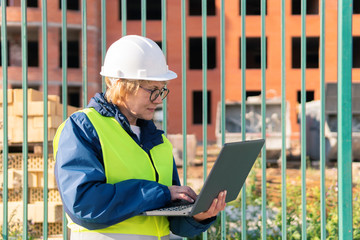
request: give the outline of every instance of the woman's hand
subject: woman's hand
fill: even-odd
[[[226,197],[227,191],[224,191],[219,193],[218,197],[214,199],[210,207],[207,211],[197,214],[194,216],[193,216],[196,221],[200,222],[204,220],[215,216],[221,211],[225,209],[226,203],[225,201]]]
[[[186,186],[178,186],[174,185],[168,187],[170,191],[171,195],[171,199],[172,201],[180,199],[182,199],[192,203],[196,200],[197,196],[197,195],[190,187]]]

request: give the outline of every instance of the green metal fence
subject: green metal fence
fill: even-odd
[[[338,0],[338,142],[338,236],[332,237],[345,240],[353,239],[352,160],[352,130],[351,126],[352,116],[351,100],[352,68],[352,29],[352,0]],[[24,137],[22,146],[23,164],[23,239],[29,239],[28,218],[28,164],[28,124],[27,111],[28,107],[27,96],[28,92],[27,33],[27,0],[21,0],[21,38],[22,60],[23,118]],[[307,162],[306,157],[306,56],[306,7],[307,1],[301,0],[301,7],[301,186],[301,200],[302,210],[300,218],[302,223],[301,238],[307,240],[307,226],[306,179]],[[326,224],[325,149],[325,135],[324,131],[325,113],[325,23],[325,0],[320,0],[320,76],[321,101],[320,138],[320,202],[321,236],[316,236],[325,240],[327,236]],[[287,211],[286,172],[287,166],[286,147],[286,88],[288,81],[285,70],[285,27],[286,23],[285,14],[286,5],[289,1],[281,0],[281,7],[281,56],[281,128],[282,132],[281,173],[281,239],[287,239]],[[3,205],[3,218],[2,235],[3,239],[9,239],[8,190],[8,111],[7,104],[3,104],[3,147],[2,151],[3,163],[3,187],[2,191]],[[226,85],[225,66],[225,0],[220,0],[220,65],[221,131],[222,135],[221,142],[225,144],[225,88],[230,86]],[[203,139],[207,139],[207,88],[207,1],[202,0],[202,50],[203,124]],[[266,0],[261,0],[261,103],[262,126],[266,125],[265,121],[266,109],[266,28]],[[3,103],[7,103],[8,76],[7,41],[7,9],[5,0],[1,0],[1,46]],[[47,95],[48,86],[47,17],[47,0],[42,0],[42,46],[43,60],[42,77],[44,108],[44,116],[48,116]],[[83,104],[87,103],[87,50],[87,1],[81,0],[82,26],[82,56]],[[182,89],[187,89],[187,57],[186,30],[187,26],[186,17],[188,0],[181,0],[181,41]],[[261,186],[261,239],[267,239],[267,224],[266,145],[261,152],[262,173]],[[67,1],[61,0],[62,8],[61,12],[62,20],[61,30],[62,42],[62,85],[67,87]],[[44,210],[43,239],[48,239],[48,226],[47,222],[48,194],[47,180],[48,176],[48,162],[44,160],[44,186],[43,190]],[[106,48],[106,0],[101,0],[101,52],[104,59]],[[241,196],[241,224],[241,239],[247,239],[246,216],[246,191],[242,189]],[[161,0],[162,10],[161,20],[162,24],[162,50],[167,54],[166,38],[167,18],[166,14],[167,0]],[[187,102],[186,91],[182,91],[182,133],[185,137],[187,133]],[[241,36],[246,36],[246,10],[247,4],[246,0],[241,0]],[[146,0],[141,0],[141,34],[146,36]],[[122,6],[122,35],[127,35],[127,23],[126,0],[121,0]],[[221,224],[221,239],[227,239],[226,215],[223,211],[220,216]],[[203,173],[205,181],[207,171],[207,141],[203,141]],[[241,75],[242,102],[246,103],[246,70]],[[63,87],[62,93],[63,105],[63,120],[67,115],[67,88]],[[241,59],[246,59],[246,37],[241,37]],[[48,159],[48,142],[43,142],[43,159]],[[44,117],[44,139],[48,139],[48,120]],[[242,127],[246,125],[245,119],[246,105],[242,109],[241,119]],[[187,172],[187,157],[184,153],[183,172]],[[67,238],[66,218],[64,217],[63,237]],[[183,137],[183,150],[187,153],[187,139]],[[262,127],[261,137],[266,139],[266,129]],[[242,140],[246,139],[245,128],[242,128]],[[241,61],[241,70],[246,68],[246,61]],[[167,131],[167,123],[163,120],[163,130]],[[187,176],[183,173],[183,182],[187,185]],[[208,234],[204,233],[202,238],[207,240]],[[166,109],[167,102],[165,101],[162,109]],[[167,119],[166,110],[163,119]],[[102,90],[106,89],[103,83]]]

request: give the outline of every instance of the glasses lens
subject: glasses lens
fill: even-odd
[[[162,99],[165,99],[167,96],[169,92],[169,89],[165,88],[163,88],[160,94]]]
[[[162,100],[166,98],[169,92],[169,89],[165,88],[160,89],[156,89],[151,92],[150,97],[150,101],[152,102],[156,100],[160,95]]]
[[[152,101],[152,102],[156,100],[161,93],[162,92],[158,89],[156,89],[152,91],[150,97],[150,101]]]

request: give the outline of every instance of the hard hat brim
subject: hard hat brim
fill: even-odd
[[[105,77],[117,78],[121,79],[122,78],[127,79],[140,80],[159,81],[166,81],[171,80],[177,78],[177,74],[174,72],[170,70],[168,70],[167,73],[159,76],[148,76],[144,77],[134,76],[120,76],[116,74],[108,74],[104,71],[101,71],[100,74],[101,75]]]

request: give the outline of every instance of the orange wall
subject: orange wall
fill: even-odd
[[[292,56],[291,45],[292,37],[301,37],[301,15],[291,15],[291,1],[287,0],[285,16],[286,21],[285,32],[285,60],[281,59],[281,1],[267,1],[266,31],[267,43],[267,56],[266,85],[267,97],[281,97],[281,61],[285,61],[286,85],[286,98],[290,105],[290,122],[293,138],[298,138],[300,126],[297,121],[297,91],[301,91],[301,69],[292,69],[291,62]],[[181,28],[181,1],[167,1],[167,55],[169,68],[178,73],[178,79],[171,81],[170,87],[171,93],[168,98],[168,133],[182,133],[182,110],[181,106],[182,98],[182,67],[181,63],[182,57]],[[241,17],[239,13],[239,7],[240,1],[225,1],[225,52],[226,100],[241,101],[241,85],[242,81],[239,56],[239,39],[241,35]],[[216,112],[217,104],[220,99],[220,0],[216,0],[216,15],[207,17],[207,36],[216,38],[216,68],[207,70],[207,89],[212,92],[211,124],[207,125],[208,139],[213,142],[216,138],[215,134]],[[326,3],[325,58],[325,82],[337,82],[337,1],[330,1]],[[203,85],[203,70],[186,70],[187,94],[187,123],[186,128],[188,133],[196,133],[198,141],[202,139],[203,129],[202,125],[192,125],[192,91],[202,91]],[[119,0],[109,0],[107,8],[107,43],[110,44],[121,36],[121,22],[118,15]],[[186,16],[186,30],[187,64],[189,64],[189,37],[202,37],[202,16]],[[315,101],[320,99],[320,69],[306,69],[306,89],[314,92]],[[246,91],[261,91],[261,69],[246,69]],[[261,16],[246,16],[246,37],[261,37]],[[320,15],[306,15],[306,37],[320,37]],[[146,35],[156,41],[161,41],[161,21],[148,21]],[[127,34],[141,34],[141,21],[127,21]],[[353,81],[360,81],[360,69],[353,69]],[[359,25],[360,15],[354,15],[354,26]],[[360,35],[360,29],[354,28],[354,35]],[[189,4],[187,0],[186,5],[186,12]]]
[[[281,59],[281,1],[267,1],[266,31],[267,43],[267,53],[268,67],[266,71],[266,85],[267,97],[281,97],[281,61],[285,61],[286,85],[286,98],[290,105],[290,121],[293,139],[298,137],[300,127],[297,121],[297,91],[301,91],[301,69],[292,69],[292,54],[291,47],[292,37],[301,37],[301,15],[291,15],[291,1],[286,1],[285,51],[285,59]],[[168,60],[170,68],[177,72],[180,77],[176,80],[172,81],[170,85],[171,93],[168,99],[168,133],[182,133],[182,110],[179,103],[182,101],[181,78],[181,1],[167,1],[167,34]],[[226,100],[241,101],[241,86],[242,82],[239,55],[239,39],[241,35],[241,17],[239,13],[239,1],[226,1],[225,6],[226,20],[225,27],[226,41],[225,45],[226,63]],[[215,121],[217,104],[220,98],[220,0],[216,0],[216,16],[207,17],[207,36],[216,37],[216,49],[217,53],[216,68],[207,71],[207,89],[212,92],[212,99],[211,124],[207,126],[209,140],[215,140]],[[325,82],[337,82],[337,4],[334,0],[326,3],[325,60]],[[198,140],[202,138],[203,126],[192,124],[192,90],[202,90],[203,74],[201,70],[187,70],[186,74],[187,86],[187,133],[196,133]],[[320,99],[320,69],[306,69],[306,89],[314,92],[315,101]],[[187,48],[189,37],[202,37],[202,21],[201,16],[186,16],[186,30]],[[246,90],[255,91],[261,91],[261,69],[246,69]],[[261,16],[246,16],[246,37],[261,37]],[[306,15],[306,37],[320,37],[320,15]],[[161,23],[151,22],[147,26],[147,36],[156,40],[161,40]],[[112,24],[108,29],[109,35],[118,37],[121,33],[121,25],[119,20],[116,24]],[[141,34],[140,21],[128,23],[128,33]],[[353,81],[359,81],[360,69],[353,69]],[[359,25],[360,15],[354,15],[354,26]],[[117,0],[110,1],[114,8],[118,9]],[[354,27],[354,35],[360,35],[360,29]],[[187,54],[187,65],[189,56]]]
[[[285,59],[281,59],[281,10],[280,1],[269,1],[267,3],[266,29],[267,45],[267,55],[266,86],[267,96],[281,97],[281,62],[285,60],[286,84],[286,97],[290,105],[290,118],[293,138],[298,137],[299,127],[297,120],[297,91],[301,90],[301,70],[291,68],[291,38],[301,36],[301,15],[291,15],[291,0],[286,1],[286,14],[285,38],[286,54]],[[182,67],[181,63],[182,55],[181,32],[181,1],[167,1],[167,55],[169,68],[175,71],[178,75],[177,80],[172,80],[169,86],[171,93],[168,98],[168,133],[182,133]],[[241,101],[242,81],[239,59],[239,39],[241,35],[241,17],[239,13],[239,1],[225,1],[225,21],[226,87],[226,100]],[[101,34],[100,1],[90,0],[87,3],[88,71],[88,97],[101,90],[101,79],[99,73],[101,65]],[[58,6],[58,1],[48,1],[48,60],[49,94],[60,94],[60,87],[62,83],[62,71],[59,67],[59,43],[61,35],[61,12]],[[215,141],[216,105],[220,99],[220,0],[216,0],[216,15],[207,17],[207,36],[216,38],[216,68],[207,70],[207,88],[212,94],[211,124],[207,126],[208,140]],[[326,5],[325,56],[325,78],[327,82],[337,82],[337,1],[327,1]],[[202,139],[203,126],[192,124],[192,91],[203,91],[203,70],[186,70],[187,90],[187,133],[196,133],[198,141]],[[119,17],[119,0],[107,0],[106,4],[107,10],[106,28],[107,34],[107,46],[122,36],[122,26]],[[202,37],[202,16],[186,16],[186,30],[187,64],[189,64],[189,37]],[[320,69],[307,69],[306,74],[306,89],[314,91],[315,99],[320,99]],[[246,69],[246,90],[255,91],[261,91],[261,69]],[[246,16],[246,37],[261,37],[261,32],[260,16]],[[306,24],[306,35],[311,37],[320,36],[320,14],[316,15],[307,15]],[[146,35],[156,41],[162,41],[161,21],[147,21],[147,30]],[[41,46],[41,7],[33,9],[28,8],[28,23],[39,28],[39,45]],[[7,12],[8,22],[14,26],[20,27],[21,17],[20,7],[8,7]],[[42,82],[42,48],[40,47],[40,66],[36,68],[32,67],[28,69],[29,82]],[[81,11],[67,11],[68,27],[81,30]],[[78,69],[68,69],[68,84],[82,85],[82,67]],[[9,83],[21,83],[21,67],[10,66],[8,70],[9,74]],[[141,21],[127,21],[127,34],[141,34]],[[360,81],[360,69],[353,69],[353,81]],[[353,26],[358,26],[360,22],[360,15],[353,15]],[[353,34],[360,37],[360,29],[353,27]],[[188,0],[186,3],[188,12]]]

